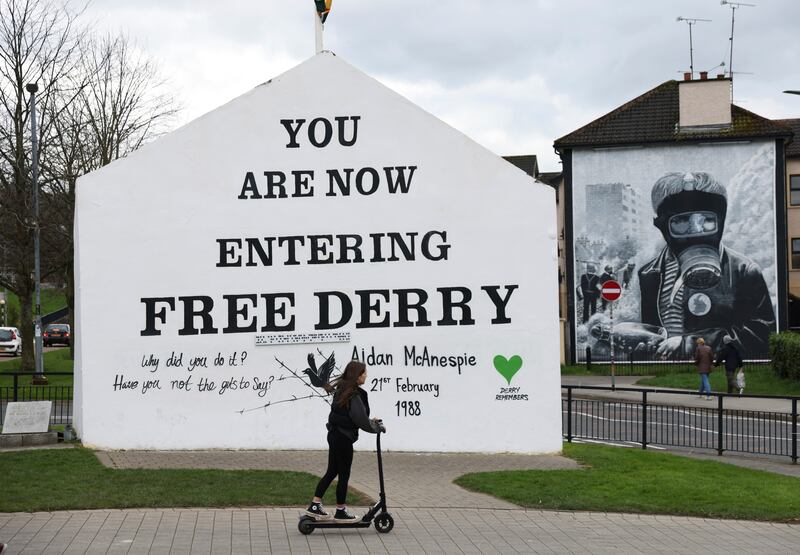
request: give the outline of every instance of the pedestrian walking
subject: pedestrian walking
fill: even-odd
[[[723,345],[718,354],[715,362],[715,366],[719,366],[720,364],[724,363],[727,381],[727,393],[733,393],[738,389],[736,376],[737,370],[743,367],[743,359],[731,336],[725,335],[723,338]]]
[[[366,365],[357,361],[352,361],[347,364],[343,373],[332,381],[334,393],[327,425],[328,432],[327,439],[329,446],[328,466],[325,474],[318,483],[312,502],[306,510],[306,514],[318,520],[328,520],[332,517],[323,509],[322,498],[333,480],[338,474],[338,481],[336,491],[336,502],[337,506],[333,519],[337,521],[350,522],[358,520],[358,517],[348,512],[346,506],[346,497],[353,456],[353,444],[357,441],[359,429],[376,434],[381,428],[381,420],[369,418],[370,411],[367,392],[359,386],[366,382],[367,374]]]
[[[704,338],[698,338],[696,342],[697,346],[695,353],[695,359],[696,369],[701,378],[700,391],[701,397],[705,391],[705,399],[710,400],[711,389],[708,376],[713,364],[713,353],[710,347],[705,344]]]

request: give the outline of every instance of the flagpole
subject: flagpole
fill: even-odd
[[[323,49],[323,24],[319,15],[319,14],[314,6],[315,35],[315,40],[316,54],[322,53]]]

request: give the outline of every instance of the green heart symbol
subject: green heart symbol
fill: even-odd
[[[496,355],[493,360],[494,365],[499,374],[506,379],[509,385],[513,377],[520,369],[523,363],[522,359],[519,355],[515,355],[508,359],[501,355]]]

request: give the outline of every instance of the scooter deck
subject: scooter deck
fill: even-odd
[[[316,528],[340,528],[344,527],[349,528],[365,528],[371,526],[372,522],[371,520],[365,521],[364,520],[350,521],[322,520],[317,520],[309,517],[308,524]]]

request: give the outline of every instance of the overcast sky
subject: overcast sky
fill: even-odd
[[[668,79],[678,79],[689,67],[688,25],[677,16],[712,19],[693,26],[695,71],[708,70],[715,75],[722,60],[728,65],[731,9],[715,0],[335,0],[325,31],[325,47],[498,154],[538,154],[542,171],[560,171],[560,164],[552,148],[553,140],[580,127]],[[86,14],[103,28],[125,32],[158,62],[185,106],[179,123],[188,122],[314,55],[313,0],[93,0]],[[800,0],[750,0],[758,6],[737,8],[733,64],[734,78],[734,102],[767,118],[800,117],[800,96],[781,94],[784,89],[800,89]]]

